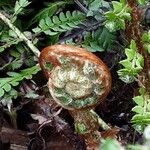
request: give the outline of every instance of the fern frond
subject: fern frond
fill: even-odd
[[[62,8],[65,4],[69,4],[67,2],[63,1],[60,1],[56,2],[48,4],[49,5],[45,8],[41,10],[40,11],[40,12],[36,14],[36,15],[32,20],[30,24],[34,24],[33,23],[45,18],[53,16],[60,7]]]
[[[11,30],[7,31],[3,30],[5,31],[1,31],[0,34],[0,40],[2,44],[1,43],[0,49],[0,53],[4,51],[6,49],[12,46],[12,45],[16,45],[23,40],[19,38],[18,39],[15,33]]]
[[[132,120],[133,125],[137,131],[141,132],[142,131],[143,131],[146,126],[150,124],[150,97],[149,93],[146,92],[144,88],[140,88],[139,91],[139,93],[140,95],[134,97],[133,99],[136,105],[134,105],[136,106],[132,108],[132,111],[135,112],[134,117],[133,115],[131,122]]]
[[[20,71],[20,73],[12,72],[10,72],[6,73],[10,76],[5,78],[0,78],[0,97],[1,97],[6,93],[4,92],[8,92],[10,91],[12,86],[13,86],[13,87],[18,85],[20,81],[22,81],[24,79],[31,79],[32,77],[32,75],[36,74],[40,69],[40,67],[36,65],[37,66],[34,66],[30,68],[25,69]]]
[[[32,2],[28,2],[28,0],[19,0],[18,2],[17,0],[14,8],[14,12],[13,16],[15,16],[22,12],[23,9],[31,3]]]
[[[69,31],[75,28],[78,28],[78,25],[82,23],[85,20],[86,16],[82,13],[78,11],[73,11],[72,13],[69,11],[67,11],[65,15],[62,11],[59,15],[60,16],[56,16],[50,17],[52,18],[46,17],[46,18],[41,20],[38,27],[32,30],[36,33],[44,32],[45,34],[50,35],[52,36],[60,33],[65,32],[69,30]]]
[[[92,52],[96,52],[97,51],[101,52],[112,49],[113,45],[114,42],[116,38],[115,34],[112,33],[108,31],[108,29],[104,27],[101,27],[95,31],[91,32],[93,33],[88,33],[86,37],[85,38],[84,42],[83,42],[82,46],[88,49]]]

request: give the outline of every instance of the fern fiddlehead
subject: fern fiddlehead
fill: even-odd
[[[56,45],[50,46],[45,48],[41,53],[39,60],[41,68],[44,70],[45,74],[48,79],[48,84],[49,90],[54,100],[60,105],[65,108],[69,110],[75,121],[75,125],[76,131],[80,134],[84,136],[88,144],[90,140],[87,138],[91,137],[92,141],[98,141],[99,136],[98,131],[99,126],[98,123],[98,115],[91,111],[95,106],[104,100],[110,90],[111,86],[111,76],[107,67],[99,58],[84,49],[66,45]],[[110,128],[107,126],[106,124],[106,128]]]

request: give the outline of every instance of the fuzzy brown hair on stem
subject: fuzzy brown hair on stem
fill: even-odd
[[[40,55],[39,60],[40,65],[46,76],[48,80],[48,87],[51,94],[54,100],[60,105],[64,108],[69,110],[70,113],[74,119],[75,128],[78,133],[84,137],[88,147],[92,147],[94,145],[99,144],[100,140],[100,134],[98,130],[100,126],[104,129],[111,129],[92,109],[103,101],[104,101],[109,92],[111,88],[111,76],[109,70],[105,64],[96,56],[90,52],[85,49],[67,45],[53,45],[43,49]]]

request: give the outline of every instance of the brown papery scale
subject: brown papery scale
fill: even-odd
[[[100,125],[104,129],[109,129],[109,126],[92,110],[105,99],[111,88],[111,76],[109,70],[106,65],[102,61],[102,60],[97,57],[93,54],[85,49],[67,45],[53,45],[43,49],[40,55],[39,60],[40,65],[46,76],[48,80],[48,87],[51,94],[54,100],[60,105],[64,108],[69,110],[70,113],[74,119],[75,128],[78,133],[84,137],[88,148],[91,149],[100,143],[100,135],[98,131]]]

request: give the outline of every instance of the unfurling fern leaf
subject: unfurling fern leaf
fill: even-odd
[[[70,13],[70,11],[67,11],[65,15],[62,11],[59,15],[60,16],[56,16],[50,17],[52,18],[47,17],[44,19],[40,20],[39,25],[37,28],[33,29],[34,32],[37,33],[43,32],[48,35],[52,35],[51,36],[55,35],[59,33],[65,32],[71,30],[75,28],[78,28],[78,25],[82,23],[85,20],[86,16],[82,13],[78,11],[73,11],[75,12]]]

